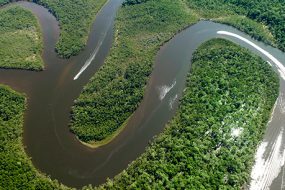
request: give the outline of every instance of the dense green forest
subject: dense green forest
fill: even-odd
[[[269,65],[260,58],[251,54],[248,50],[240,47],[228,41],[220,39],[214,39],[203,44],[194,54],[192,68],[187,78],[186,88],[176,115],[168,125],[163,134],[159,135],[142,156],[135,161],[123,172],[113,180],[100,187],[100,189],[241,189],[249,178],[256,148],[262,138],[274,104],[278,95],[279,79]]]
[[[204,44],[195,54],[191,73],[187,80],[187,87],[176,115],[167,128],[151,145],[142,156],[131,164],[129,168],[111,181],[100,187],[108,189],[141,188],[159,189],[164,188],[180,188],[191,187],[198,189],[239,188],[247,181],[257,143],[261,138],[273,104],[278,94],[278,79],[269,66],[260,59],[252,55],[246,50],[224,40],[213,40]],[[234,26],[258,39],[277,46],[284,50],[284,31],[282,1],[275,0],[269,7],[270,0],[261,1],[211,0],[127,0],[117,16],[115,40],[111,53],[104,65],[84,89],[73,108],[71,129],[80,139],[86,142],[99,141],[111,136],[137,108],[143,96],[145,86],[152,69],[154,58],[160,46],[184,28],[196,22],[201,18],[211,18]],[[0,86],[0,93],[0,154],[1,158],[0,189],[61,189],[58,183],[38,173],[24,152],[21,140],[25,99],[19,94],[6,87]],[[36,2],[49,8],[61,23],[61,38],[57,45],[57,52],[64,57],[68,57],[79,52],[84,46],[91,23],[96,13],[105,1],[85,0],[76,1],[66,0],[61,1],[41,0]],[[5,4],[8,0],[0,0],[0,4]],[[28,32],[24,35],[29,36],[33,32]],[[13,25],[15,21],[6,23]],[[242,134],[236,137],[237,132]]]
[[[22,143],[23,123],[23,115],[25,108],[25,99],[23,95],[16,92],[5,86],[0,86],[0,154],[0,189],[7,189],[11,190],[15,189],[38,190],[65,189],[64,187],[59,185],[56,181],[52,181],[47,177],[41,174],[35,169],[30,160],[25,153]]]
[[[17,6],[9,6],[3,9],[0,9],[0,68],[14,68],[36,70],[42,70],[44,66],[41,56],[43,45],[39,24],[36,18],[30,11]]]
[[[82,141],[90,143],[96,141],[100,141],[113,135],[116,130],[121,129],[124,122],[135,111],[142,99],[146,83],[151,72],[155,56],[161,45],[175,34],[184,28],[197,22],[201,18],[217,18],[214,20],[232,25],[258,39],[268,43],[274,45],[275,41],[270,32],[264,25],[259,23],[244,16],[240,16],[227,8],[217,12],[218,6],[225,3],[206,3],[209,1],[196,2],[196,7],[189,2],[179,0],[175,1],[165,0],[126,0],[119,12],[116,21],[116,28],[115,41],[110,55],[105,62],[104,66],[100,69],[85,87],[81,95],[76,101],[72,111],[72,116],[71,129]],[[205,12],[203,12],[203,7],[205,7]],[[210,7],[212,4],[215,8]],[[207,10],[213,9],[212,12]],[[200,11],[199,7],[202,7]]]

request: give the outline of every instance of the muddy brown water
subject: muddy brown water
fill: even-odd
[[[256,54],[268,61],[266,57],[245,43],[235,38],[218,35],[216,31],[223,30],[233,32],[249,39],[250,37],[229,26],[206,21],[201,21],[178,34],[170,41],[161,48],[157,55],[154,69],[147,86],[143,101],[130,119],[125,129],[110,143],[97,149],[91,149],[81,144],[69,130],[70,112],[74,101],[79,95],[83,87],[103,63],[112,44],[114,19],[122,0],[109,0],[98,14],[91,30],[86,48],[79,55],[66,60],[58,58],[54,50],[59,34],[58,22],[46,9],[36,4],[25,2],[16,3],[31,10],[39,19],[44,38],[44,46],[43,57],[45,64],[45,70],[40,72],[0,69],[0,82],[8,85],[20,92],[26,93],[28,100],[28,107],[25,113],[24,132],[24,144],[27,152],[36,168],[66,185],[79,188],[88,184],[98,185],[113,177],[126,168],[128,164],[142,154],[151,139],[162,131],[175,112],[185,85],[186,76],[190,69],[192,54],[202,43],[213,38],[225,38],[251,50]],[[269,144],[264,155],[270,159],[271,150],[277,137],[284,128],[285,118],[282,111],[283,107],[281,101],[274,112],[273,118],[267,129],[264,139]],[[90,65],[76,81],[72,80],[92,54],[95,48],[99,46],[103,42],[95,58]],[[280,51],[256,41],[251,40],[269,52],[282,62],[285,62],[285,55]],[[283,184],[283,171],[281,170],[271,186],[272,189],[279,189]],[[281,80],[280,99],[285,98],[284,80]],[[284,139],[279,151],[284,153]]]

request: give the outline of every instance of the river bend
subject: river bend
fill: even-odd
[[[179,100],[185,86],[186,76],[190,69],[192,54],[202,43],[213,38],[225,38],[247,48],[270,63],[276,71],[281,70],[268,57],[249,44],[236,37],[218,33],[218,31],[225,31],[234,33],[254,43],[269,53],[281,62],[285,63],[285,54],[276,49],[253,40],[248,36],[232,27],[207,21],[201,21],[178,34],[161,48],[156,57],[155,65],[146,89],[143,101],[130,119],[125,129],[110,143],[96,149],[89,148],[81,144],[69,130],[70,112],[74,101],[79,95],[83,87],[104,62],[112,44],[114,19],[122,0],[109,0],[98,14],[91,30],[86,48],[79,55],[66,60],[57,57],[54,48],[59,36],[58,22],[46,9],[36,4],[25,2],[19,2],[18,4],[32,11],[39,19],[43,34],[44,44],[43,58],[45,63],[45,71],[37,72],[18,70],[10,70],[0,69],[0,82],[10,86],[17,91],[26,93],[28,100],[28,106],[25,114],[24,129],[24,144],[27,152],[36,168],[65,184],[72,187],[81,187],[88,184],[98,185],[106,181],[106,177],[112,178],[127,167],[129,163],[143,153],[150,140],[156,135],[162,132],[165,125],[175,113]],[[253,170],[251,187],[278,189],[283,188],[283,182],[285,135],[283,131],[285,123],[285,80],[280,76],[280,94],[263,140],[256,155],[256,165]],[[86,65],[88,59],[90,63]]]

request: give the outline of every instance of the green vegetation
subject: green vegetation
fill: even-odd
[[[251,54],[248,50],[240,47],[226,40],[214,39],[203,44],[194,54],[191,72],[187,78],[186,89],[177,112],[167,128],[151,145],[142,156],[135,161],[123,172],[112,181],[106,183],[99,189],[218,189],[241,189],[248,180],[256,148],[263,135],[275,101],[278,95],[279,79],[267,63],[260,58]]]
[[[83,142],[100,141],[108,137],[114,133],[135,110],[143,97],[144,89],[148,78],[151,73],[155,55],[163,43],[168,40],[181,29],[197,21],[196,17],[192,16],[184,7],[185,5],[179,1],[165,0],[156,0],[134,6],[125,6],[118,14],[116,25],[116,39],[110,55],[107,59],[104,65],[91,80],[75,103],[72,115],[72,130]]]
[[[57,189],[65,189],[65,187],[41,174],[35,169],[30,160],[25,153],[22,143],[23,123],[23,115],[25,108],[25,99],[23,95],[15,92],[7,87],[0,85],[0,161],[0,189],[34,189],[38,190]],[[0,67],[5,68],[13,68],[37,70],[43,70],[43,62],[41,58],[41,53],[43,46],[38,22],[34,15],[29,11],[17,6],[8,6],[0,10]]]
[[[103,67],[95,75],[85,87],[82,93],[75,103],[72,114],[71,130],[78,136],[80,140],[89,143],[99,142],[106,138],[110,139],[114,133],[118,130],[127,118],[129,118],[138,106],[143,97],[145,85],[152,70],[152,66],[154,62],[154,58],[161,45],[179,31],[192,24],[197,22],[200,18],[213,19],[218,22],[229,24],[247,33],[253,37],[272,45],[278,45],[280,48],[280,42],[276,37],[272,35],[270,27],[242,15],[246,13],[243,7],[232,4],[226,3],[222,0],[204,0],[200,1],[196,0],[190,0],[184,1],[178,0],[174,2],[169,0],[126,0],[117,17],[116,24],[117,33],[115,41],[110,55],[107,59]]]
[[[227,23],[234,26],[243,31],[247,32],[251,35],[254,34],[253,37],[260,35],[259,30],[255,31],[255,25],[257,24],[252,23],[249,19],[255,20],[256,21],[270,30],[275,39],[269,44],[275,44],[283,51],[285,51],[285,21],[284,17],[285,11],[285,5],[283,0],[261,0],[263,1],[255,0],[250,1],[246,0],[186,0],[189,7],[194,10],[200,15],[205,18],[214,18],[230,16],[235,15],[239,15],[247,17],[243,23],[245,23],[245,26],[241,23],[235,19],[229,19]],[[272,37],[268,36],[268,40]],[[249,25],[253,25],[250,28]],[[247,29],[243,29],[244,26]],[[256,38],[260,40],[260,37]]]
[[[265,24],[265,25],[269,27],[270,30],[275,38],[276,39],[278,48],[282,50],[283,51],[285,51],[285,21],[284,17],[285,11],[285,5],[283,0],[265,0],[261,1],[255,0],[250,1],[244,0],[230,0],[229,3],[236,7],[239,7],[240,10],[236,9],[235,11],[238,13],[241,12],[249,18]]]
[[[9,3],[10,0],[0,0],[0,6],[5,4]]]
[[[233,16],[224,17],[220,18],[214,20],[216,21],[225,24],[231,25],[232,26],[248,34],[257,40],[262,41],[273,46],[277,46],[275,38],[273,37],[271,33],[266,26],[263,25],[259,23],[244,16],[239,16],[235,15]]]
[[[136,188],[149,189],[173,188],[214,189],[239,189],[248,180],[249,174],[257,144],[261,138],[271,110],[278,93],[278,79],[269,66],[260,59],[252,55],[246,50],[224,40],[213,40],[204,44],[195,54],[191,73],[188,77],[186,89],[177,113],[163,134],[158,137],[141,157],[135,161],[121,174],[99,188],[114,189]],[[195,23],[201,18],[213,18],[218,21],[232,25],[260,40],[276,45],[285,51],[284,22],[281,0],[276,0],[273,5],[268,6],[271,1],[267,0],[262,2],[241,0],[127,0],[119,13],[116,23],[116,36],[113,48],[105,64],[85,88],[73,107],[71,129],[83,142],[103,141],[122,129],[124,123],[138,106],[143,97],[145,85],[152,70],[155,56],[160,46],[185,27]],[[38,173],[25,154],[21,140],[25,99],[19,94],[6,87],[0,86],[0,150],[0,157],[2,161],[0,165],[0,189],[62,189],[58,183]],[[60,56],[67,57],[77,54],[84,46],[91,23],[100,7],[104,4],[105,0],[54,1],[50,0],[37,0],[36,2],[48,8],[59,20],[61,28],[61,36],[56,48]],[[13,36],[22,43],[18,37],[22,35],[29,39],[39,29],[35,28],[28,32]],[[232,135],[236,132],[242,132],[239,136]],[[8,0],[0,0],[2,6]],[[0,44],[4,43],[7,37],[3,38]],[[9,23],[12,27],[16,19]],[[13,48],[17,48],[15,44],[11,43]],[[0,53],[6,49],[0,48]],[[11,61],[18,60],[12,57]],[[0,15],[0,20],[5,17]],[[9,55],[6,51],[3,55]]]
[[[97,13],[106,2],[107,0],[54,0],[28,0],[41,5],[42,5],[48,9],[55,16],[59,22],[61,31],[59,40],[56,46],[56,50],[59,56],[66,58],[76,55],[85,47],[92,22],[95,18]],[[13,2],[15,0],[0,0],[0,5],[3,5],[9,2]]]
[[[80,142],[86,146],[90,147],[91,148],[97,148],[101,146],[105,145],[109,143],[117,136],[122,132],[124,128],[127,124],[129,120],[128,118],[116,131],[102,140],[98,141],[88,141],[87,143],[83,141],[82,141],[79,139]]]
[[[23,123],[23,115],[25,108],[25,99],[23,95],[15,92],[9,88],[4,86],[0,86],[0,154],[0,189],[32,189],[37,190],[60,189],[65,189],[65,187],[61,186],[55,181],[53,181],[38,172],[33,166],[30,160],[25,153],[22,143]]]
[[[93,20],[95,19],[96,15],[103,5],[105,4],[106,0],[75,0],[77,1],[71,0],[34,0],[34,2],[40,4],[49,9],[59,22],[61,31],[59,41],[56,46],[56,50],[58,54],[62,57],[68,58],[69,57],[78,54],[84,47],[87,41],[88,34]]]
[[[16,6],[9,6],[3,9],[0,9],[0,68],[14,68],[36,70],[42,70],[44,66],[41,56],[43,45],[41,35],[41,33],[38,22],[35,16],[29,11],[20,7]]]

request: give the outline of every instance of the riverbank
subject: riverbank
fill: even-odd
[[[127,125],[129,121],[132,116],[132,114],[116,131],[104,139],[105,140],[99,141],[91,141],[87,143],[77,138],[79,141],[81,143],[86,146],[90,148],[94,148],[92,149],[98,148],[105,145],[109,143],[113,140],[124,130]]]

